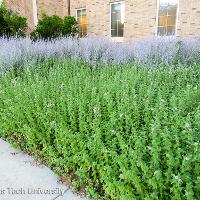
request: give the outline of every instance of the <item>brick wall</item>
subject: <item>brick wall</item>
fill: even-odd
[[[142,38],[151,36],[155,34],[156,18],[156,11],[157,5],[156,1],[148,0],[147,1],[135,0],[136,1],[125,0],[125,22],[126,20],[125,26],[124,37],[128,40],[133,39],[137,40]],[[88,33],[93,34],[99,36],[110,36],[110,3],[117,1],[113,0],[103,0],[105,1],[97,0],[89,0],[85,1],[78,0],[80,1],[72,1],[71,6],[71,14],[76,16],[76,9],[81,8],[86,8],[87,13],[88,25]]]
[[[23,16],[27,17],[28,27],[28,32],[30,32],[34,27],[33,10],[32,4],[32,0],[6,0],[4,1],[8,7],[9,8],[15,12]]]
[[[67,8],[65,4],[64,2],[66,1],[63,0],[37,0],[38,16],[40,17],[43,12],[44,12],[48,15],[54,15],[54,14],[58,15],[62,17],[65,15],[67,15]],[[66,8],[66,13],[64,12],[65,6]]]
[[[138,40],[142,38],[146,38],[150,37],[155,36],[156,31],[156,27],[157,7],[157,1],[155,0],[133,0],[135,1],[126,0],[126,5],[125,10],[126,14],[125,14],[127,21],[125,25],[125,37],[129,40],[131,39]]]
[[[76,9],[82,8],[86,8],[86,4],[88,6],[89,1],[87,0],[71,0],[71,4],[70,2],[71,8],[70,7],[71,11],[71,15],[73,16],[76,16]],[[88,14],[88,8],[87,10],[87,16]],[[63,0],[65,1],[67,0]]]
[[[110,32],[109,33],[110,25],[109,27],[110,21],[110,5],[109,0],[104,0],[103,2],[99,0],[93,0],[95,1],[89,0],[87,5],[88,23],[88,31],[90,34],[94,34],[100,36],[109,36]]]
[[[157,0],[124,0],[125,4],[125,21],[126,19],[124,34],[125,40],[138,40],[150,37],[155,36],[157,29],[157,23],[156,19],[157,15]],[[116,0],[76,0],[78,1],[72,0],[71,7],[71,14],[76,16],[76,9],[84,7],[87,9],[88,27],[88,34],[94,34],[100,36],[110,36],[110,3],[118,1]],[[177,36],[200,36],[200,0],[179,0],[178,20],[177,27]]]
[[[177,35],[181,37],[190,36],[200,36],[200,0],[180,0],[180,2],[178,14],[178,20],[177,31]]]
[[[138,40],[154,36],[156,32],[157,2],[159,0],[124,0],[125,4],[125,27],[124,36],[125,40]],[[86,8],[88,25],[88,34],[94,34],[100,36],[110,36],[110,2],[119,2],[116,0],[71,0],[71,15],[76,17],[76,9],[81,8]],[[177,25],[177,36],[195,36],[200,35],[200,0],[179,0],[178,22]],[[62,17],[68,15],[68,0],[37,0],[38,15],[39,17],[43,11],[50,15],[56,14]],[[29,24],[30,29],[34,28],[33,23],[32,0],[5,0],[10,8],[16,11],[22,15],[27,16]]]

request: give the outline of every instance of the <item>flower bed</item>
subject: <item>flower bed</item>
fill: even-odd
[[[186,199],[191,200],[198,199],[200,195],[200,140],[199,136],[200,130],[200,65],[195,62],[187,67],[180,63],[175,67],[171,64],[166,67],[155,68],[143,67],[136,62],[120,64],[111,63],[106,66],[101,63],[94,69],[86,62],[64,58],[59,60],[47,59],[31,63],[28,59],[29,67],[24,68],[19,74],[12,70],[4,74],[0,79],[0,136],[8,140],[41,159],[61,176],[67,177],[71,175],[76,190],[84,186],[88,194],[95,199],[118,199],[122,200],[135,199]],[[50,44],[52,51],[56,51],[61,43],[56,43],[55,47]],[[28,48],[24,52],[32,52],[28,55],[34,55],[34,49]],[[44,46],[44,54],[52,56],[50,52]],[[16,51],[16,58],[25,54]],[[15,41],[9,41],[9,49]]]

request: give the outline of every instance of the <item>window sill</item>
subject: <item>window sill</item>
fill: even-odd
[[[124,42],[124,37],[111,37],[111,41],[116,42]]]
[[[164,36],[160,35],[156,35],[156,37],[161,38],[176,38],[178,36],[174,35],[162,35]]]

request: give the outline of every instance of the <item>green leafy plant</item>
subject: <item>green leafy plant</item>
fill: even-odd
[[[64,19],[63,19],[56,15],[50,16],[49,16],[44,13],[39,21],[37,26],[35,30],[31,33],[31,38],[34,40],[41,39],[48,40],[57,38],[63,36],[61,37],[71,36],[75,36],[77,33],[78,32],[77,23],[74,17],[68,16],[64,17]]]
[[[3,6],[0,6],[0,36],[5,36],[10,37],[12,36],[23,37],[26,35],[27,25],[27,19],[24,17],[20,16],[12,11],[8,9],[7,9],[5,5],[1,5]]]
[[[76,36],[79,31],[78,30],[78,25],[76,19],[72,16],[66,16],[65,18],[64,16],[62,31],[62,36]]]
[[[200,89],[199,85],[200,79],[199,73],[200,65],[195,64],[189,68],[182,67],[148,68],[131,63],[120,65],[110,65],[97,67],[91,71],[87,64],[79,61],[56,59],[35,64],[16,77],[15,73],[9,72],[0,78],[0,136],[18,145],[24,150],[38,156],[60,175],[68,175],[72,177],[72,181],[76,190],[80,188],[94,198],[99,199],[125,200],[152,200],[156,199],[163,200],[199,200],[200,192],[200,140],[199,136],[200,128]]]

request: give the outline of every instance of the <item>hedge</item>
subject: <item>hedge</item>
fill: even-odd
[[[4,36],[11,37],[15,36],[19,37],[23,37],[26,35],[27,25],[27,18],[24,17],[17,14],[10,10],[3,4],[4,5],[0,5],[0,37]]]

